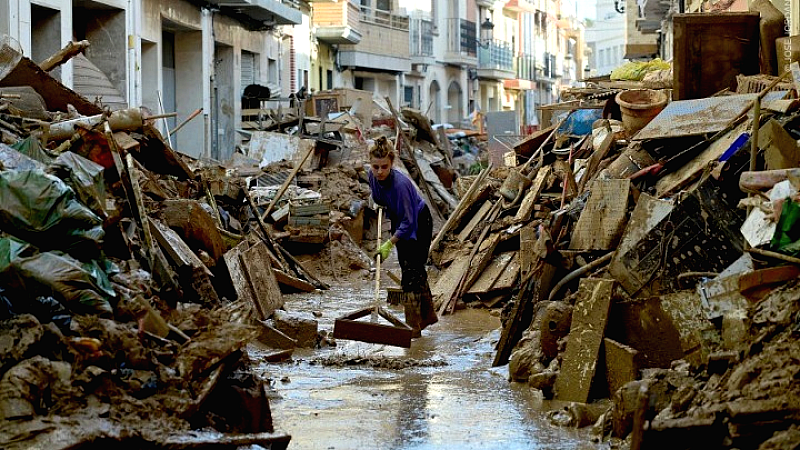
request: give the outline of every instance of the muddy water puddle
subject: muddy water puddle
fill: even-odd
[[[265,374],[274,380],[276,395],[271,404],[275,426],[293,435],[289,449],[593,449],[602,447],[591,443],[587,432],[551,426],[547,419],[540,400],[528,387],[506,382],[507,368],[490,369],[494,345],[499,337],[499,320],[486,311],[468,309],[443,318],[423,332],[423,337],[413,341],[410,349],[339,340],[336,347],[296,350],[291,362],[261,365]],[[372,291],[368,283],[355,287],[335,287],[322,293],[287,296],[286,310],[317,313],[321,329],[332,333],[335,317],[372,304]],[[401,309],[392,309],[396,316],[403,318]]]

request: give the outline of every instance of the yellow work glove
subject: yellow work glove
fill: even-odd
[[[387,240],[379,247],[377,251],[377,255],[380,255],[381,259],[381,261],[385,261],[389,256],[390,252],[394,245],[391,240]]]

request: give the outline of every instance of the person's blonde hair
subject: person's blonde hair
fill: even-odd
[[[393,163],[395,159],[395,154],[394,147],[392,143],[388,138],[384,136],[379,136],[375,141],[374,145],[370,149],[370,154],[371,158],[375,158],[380,159],[388,157]]]

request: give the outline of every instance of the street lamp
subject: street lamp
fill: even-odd
[[[480,38],[477,43],[480,47],[484,48],[488,48],[493,39],[493,31],[494,25],[487,16],[487,18],[484,21],[480,26]]]

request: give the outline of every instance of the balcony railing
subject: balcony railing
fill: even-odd
[[[445,19],[447,30],[447,52],[459,54],[472,57],[476,56],[477,50],[477,26],[475,22],[465,20],[458,18]]]
[[[523,54],[519,54],[515,59],[516,70],[515,71],[518,79],[530,80],[532,81],[536,80],[536,59],[531,55]]]
[[[488,46],[484,48],[481,46],[478,50],[478,63],[480,69],[486,69],[499,70],[511,72],[514,71],[514,65],[513,50],[509,42],[498,40],[493,40],[488,42]]]
[[[361,6],[360,8],[361,12],[360,19],[363,22],[371,23],[393,29],[404,31],[409,31],[409,16],[396,14],[389,11],[381,10],[369,7]]]
[[[417,56],[428,57],[433,56],[433,23],[431,20],[421,19],[412,19],[410,22],[409,32],[410,30],[410,56]]]

